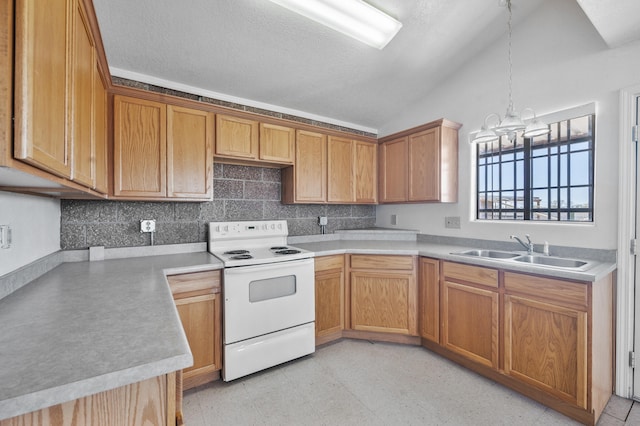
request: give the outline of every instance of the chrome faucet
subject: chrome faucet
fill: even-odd
[[[527,253],[531,255],[534,251],[534,245],[530,238],[530,234],[526,234],[525,236],[528,242],[529,243],[524,243],[519,237],[515,235],[511,235],[510,238],[513,239],[517,240],[521,245],[527,249]]]

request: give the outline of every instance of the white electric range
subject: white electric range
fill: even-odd
[[[313,253],[287,245],[288,226],[285,220],[270,221],[214,222],[209,223],[209,251],[224,263],[223,298],[223,380],[228,381],[315,352],[315,302]]]

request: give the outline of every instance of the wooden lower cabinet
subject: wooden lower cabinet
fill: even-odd
[[[470,359],[493,368],[498,368],[499,322],[498,274],[496,270],[474,266],[458,264],[450,262],[443,262],[443,269],[444,280],[441,287],[441,344],[446,348]]]
[[[438,275],[437,263],[434,259],[420,258],[420,330],[423,346],[515,390],[585,424],[596,424],[613,391],[614,342],[613,305],[614,274],[610,274],[596,282],[584,282],[545,277],[440,260],[440,340],[433,333],[434,313],[433,299],[435,292],[433,283]]]
[[[173,294],[176,305],[194,360],[193,366],[182,370],[183,387],[185,390],[217,379],[222,366],[221,307],[220,283],[221,271],[206,271],[186,274],[167,276]]]
[[[440,290],[439,286],[440,272],[440,260],[422,257],[419,262],[419,280],[418,284],[419,290],[419,331],[422,338],[438,343],[440,340]]]
[[[415,260],[412,256],[351,255],[350,290],[350,329],[373,332],[400,334],[414,336],[418,336],[417,315],[417,286],[415,272]]]
[[[345,286],[344,255],[334,255],[315,258],[315,327],[316,345],[322,344],[342,337],[342,330],[344,330],[344,296]]]
[[[82,426],[86,425],[99,426],[127,425],[134,426],[172,426],[176,424],[175,401],[175,373],[170,373],[139,382],[91,395],[22,415],[0,421],[0,426],[39,426],[44,425],[63,426]]]
[[[556,304],[545,303],[528,298],[505,295],[505,373],[534,386],[538,387],[564,400],[583,408],[587,408],[587,311],[560,306]]]

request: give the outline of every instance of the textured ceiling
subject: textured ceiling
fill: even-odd
[[[108,61],[114,75],[126,77],[136,73],[139,80],[160,79],[236,98],[241,103],[246,100],[331,119],[373,131],[400,113],[406,106],[426,97],[437,84],[493,42],[505,42],[506,9],[499,6],[500,0],[372,0],[368,1],[401,21],[404,25],[397,36],[381,51],[358,42],[265,0],[94,0]],[[513,0],[515,25],[544,0]]]

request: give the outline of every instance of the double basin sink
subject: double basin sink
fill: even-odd
[[[588,269],[592,266],[588,261],[534,254],[525,254],[494,250],[487,250],[476,249],[453,253],[450,254],[496,260],[500,260],[518,262],[525,264],[572,270],[584,270]]]

